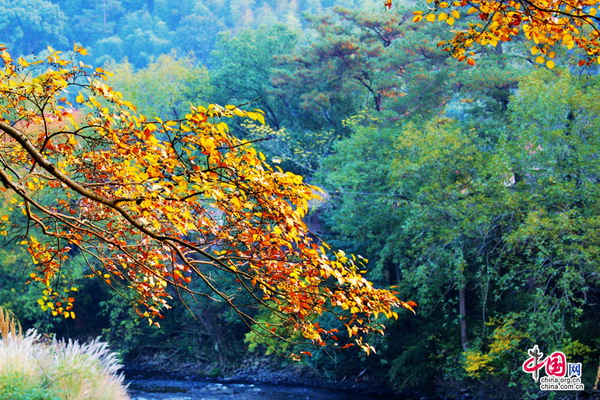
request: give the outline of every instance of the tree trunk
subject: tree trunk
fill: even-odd
[[[459,308],[460,328],[460,332],[461,344],[464,352],[468,351],[467,325],[466,316],[466,301],[465,297],[466,287],[465,289],[466,283],[462,281],[459,291]]]

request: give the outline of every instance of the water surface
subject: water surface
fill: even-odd
[[[258,384],[230,383],[222,383],[206,381],[192,381],[169,379],[136,379],[130,381],[129,390],[132,400],[269,400],[357,400],[390,398],[355,393],[343,391],[297,386]]]

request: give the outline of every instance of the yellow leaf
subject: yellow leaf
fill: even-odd
[[[429,22],[434,22],[436,18],[435,14],[431,14],[431,13],[426,16],[426,20]]]
[[[222,134],[227,134],[225,133],[229,132],[229,128],[227,124],[223,122],[221,122],[215,125],[216,129],[217,127],[218,132]]]
[[[253,120],[259,121],[260,123],[264,125],[265,123],[265,119],[263,114],[259,112],[254,112],[250,111],[252,112],[247,112],[247,117]]]
[[[472,7],[466,12],[469,14],[471,14],[479,12],[479,9],[475,8],[476,7]]]
[[[545,59],[544,56],[541,55],[539,56],[535,59],[536,62],[541,64],[544,63]]]
[[[555,64],[553,60],[548,60],[546,63],[547,67],[551,69],[553,69],[555,66]]]
[[[448,15],[444,12],[443,12],[438,15],[438,21],[444,21],[448,19]]]
[[[5,64],[8,64],[12,62],[12,59],[10,55],[7,51],[2,51],[0,54],[0,58],[2,58],[4,60]]]
[[[88,53],[87,49],[84,48],[75,44],[74,47],[74,51],[77,52],[82,55],[87,55]]]
[[[538,47],[534,46],[530,49],[532,55],[537,55],[535,54],[539,53],[539,51]]]
[[[94,98],[96,97],[91,96],[90,95],[89,100],[95,107],[101,107],[101,104]]]
[[[446,22],[447,24],[452,26],[453,25],[455,21],[454,18],[451,17],[447,19]]]
[[[460,19],[460,13],[456,10],[453,10],[451,13],[453,18],[454,17],[456,19]]]

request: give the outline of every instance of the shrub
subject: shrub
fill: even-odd
[[[119,365],[115,354],[109,350],[107,344],[96,340],[85,344],[72,341],[43,340],[42,336],[33,329],[23,334],[14,316],[0,308],[0,361],[0,400],[129,400],[126,389],[123,383],[123,376],[118,373]]]

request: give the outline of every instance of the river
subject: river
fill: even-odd
[[[240,383],[222,383],[211,381],[183,380],[169,379],[156,379],[136,379],[129,381],[129,390],[132,400],[341,400],[390,399],[390,396],[381,396],[358,394],[344,391],[296,386]]]

